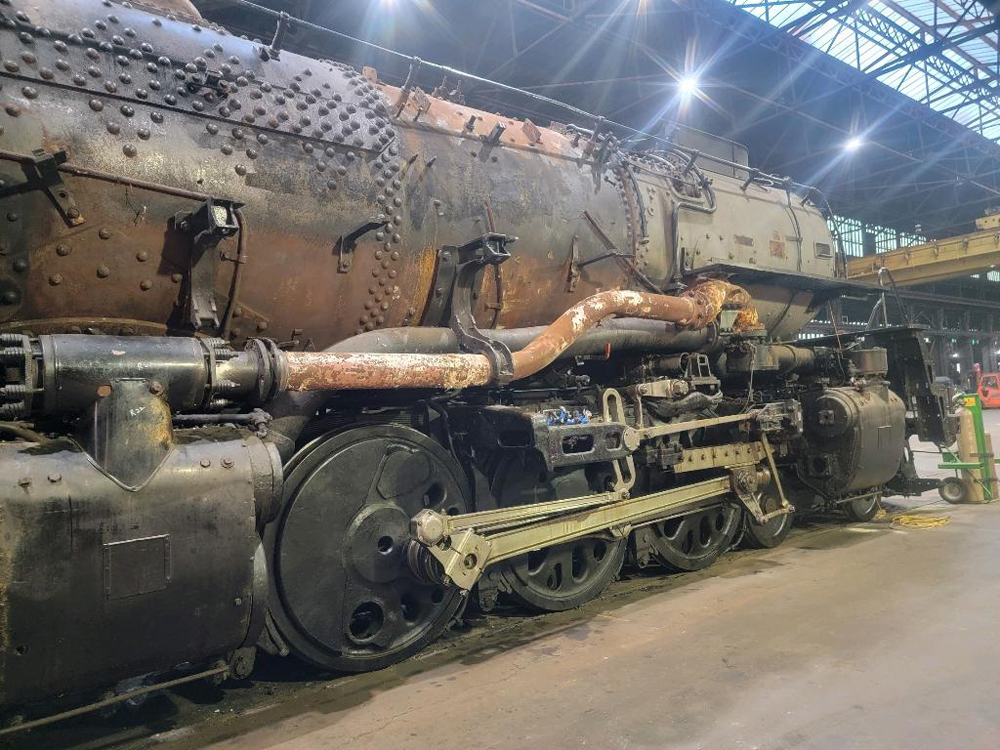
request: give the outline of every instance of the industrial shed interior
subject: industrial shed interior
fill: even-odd
[[[998,658],[1000,490],[993,441],[1000,423],[1000,5],[976,0],[144,0],[0,0],[0,746],[26,749],[271,748],[996,748],[1000,743]]]

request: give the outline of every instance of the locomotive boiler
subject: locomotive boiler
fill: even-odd
[[[432,641],[471,598],[487,610],[502,598],[545,612],[574,607],[600,594],[625,564],[691,570],[707,566],[737,540],[772,547],[787,535],[794,509],[839,508],[855,519],[872,518],[884,493],[919,491],[907,438],[950,442],[953,428],[942,393],[935,392],[920,330],[901,327],[794,343],[796,333],[847,286],[816,192],[730,160],[657,139],[638,147],[604,121],[543,125],[473,108],[452,94],[421,90],[418,62],[399,88],[341,62],[311,59],[282,48],[287,16],[270,43],[239,38],[188,13],[107,0],[0,0],[0,410],[0,704],[10,709],[170,678],[249,674],[257,648],[342,672],[376,669],[405,658]]]

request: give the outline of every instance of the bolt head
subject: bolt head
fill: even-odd
[[[421,542],[425,544],[435,544],[441,541],[444,536],[444,525],[440,515],[433,511],[426,509],[419,512],[413,519],[412,523],[414,536]]]

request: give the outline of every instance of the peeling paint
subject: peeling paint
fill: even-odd
[[[437,355],[380,353],[300,352],[286,352],[287,389],[297,391],[420,388],[457,389],[490,383],[491,369],[486,356],[469,354],[441,354]]]
[[[528,378],[553,362],[585,332],[605,318],[613,315],[637,317],[671,322],[680,327],[694,330],[703,328],[713,321],[724,307],[739,308],[736,324],[744,329],[758,327],[757,314],[749,294],[745,289],[721,280],[705,278],[698,281],[678,297],[623,290],[605,291],[587,298],[567,310],[522,350],[513,354],[515,379]],[[418,388],[456,389],[489,384],[493,378],[490,364],[485,356],[470,354],[423,354],[308,352],[286,352],[287,389],[299,391]]]

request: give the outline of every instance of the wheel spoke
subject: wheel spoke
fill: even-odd
[[[696,570],[711,564],[731,543],[739,526],[740,516],[738,509],[729,505],[696,512],[679,519],[672,519],[653,527],[654,534],[649,535],[656,555],[666,566],[681,570]]]
[[[609,551],[609,547],[612,543],[602,538],[583,539],[586,549],[589,564],[596,565],[600,564],[607,555]]]
[[[400,591],[395,587],[387,587],[381,593],[383,608],[383,614],[382,623],[372,638],[371,643],[382,648],[387,648],[404,632],[407,627],[402,615],[400,600]]]
[[[669,528],[671,533],[664,532],[665,537],[678,543],[683,540],[690,529],[691,520],[691,516],[686,516],[679,519],[671,519],[665,522],[665,529]]]
[[[589,538],[554,546],[525,555],[509,565],[503,574],[510,587],[513,598],[530,607],[544,611],[559,611],[574,607],[597,596],[618,573],[623,562],[626,541]],[[549,474],[540,456],[536,452],[519,451],[501,459],[492,471],[491,489],[499,507],[510,507],[526,503],[580,496],[595,491],[594,483],[604,481],[581,468],[561,469]]]

